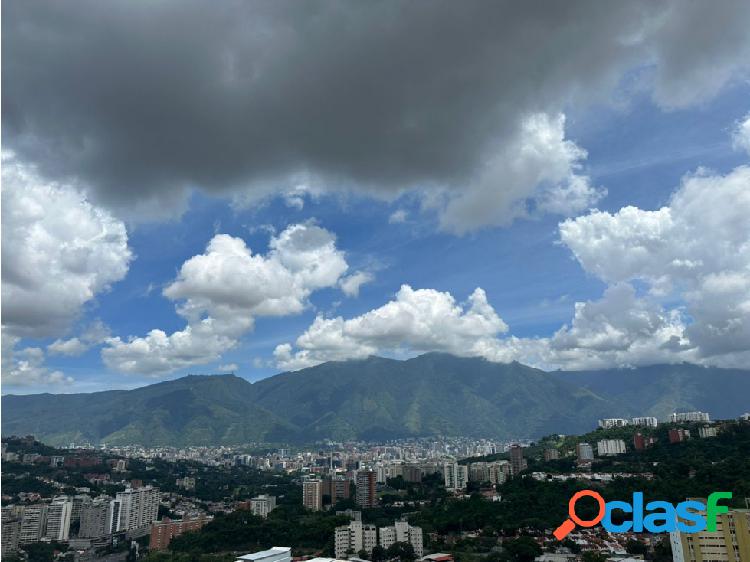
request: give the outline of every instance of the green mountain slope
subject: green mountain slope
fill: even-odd
[[[724,369],[705,367],[689,364],[656,365],[630,369],[613,369],[556,373],[563,381],[584,388],[605,399],[615,401],[616,406],[609,417],[623,417],[641,415],[655,416],[662,420],[674,411],[699,410],[706,411],[718,418],[736,417],[750,410],[750,371],[739,369]]]
[[[600,417],[652,415],[662,418],[677,409],[703,409],[718,417],[734,417],[750,408],[750,371],[710,369],[688,365],[643,367],[638,369],[549,373],[516,363],[500,364],[474,358],[460,358],[444,354],[432,353],[404,361],[374,357],[358,361],[332,362],[295,372],[283,373],[252,384],[236,376],[190,376],[128,391],[109,391],[90,394],[6,396],[2,398],[2,435],[31,433],[51,444],[66,444],[71,441],[116,444],[137,443],[148,445],[237,444],[256,441],[279,442],[307,442],[323,439],[383,439],[412,436],[451,435],[504,438],[535,437],[551,433],[579,433],[593,428]]]
[[[174,445],[232,443],[236,444],[262,440],[276,432],[285,437],[290,429],[289,423],[252,403],[252,385],[243,379],[232,376],[188,376],[180,379],[155,384],[129,391],[109,391],[90,394],[3,396],[2,429],[4,435],[31,433],[52,444],[66,444],[72,441],[115,444],[137,443],[147,445],[170,444]]]
[[[398,436],[437,434],[510,437],[542,434],[561,427],[568,431],[586,428],[607,406],[603,400],[547,373],[517,363],[501,364],[473,358],[460,358],[444,354],[432,353],[404,361],[377,358],[355,361],[326,363],[303,371],[278,375],[254,384],[257,403],[273,411],[289,411],[289,421],[302,428],[304,439],[361,437],[371,439]]]

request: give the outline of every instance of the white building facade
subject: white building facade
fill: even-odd
[[[159,489],[148,486],[135,489],[129,488],[122,492],[118,492],[113,507],[117,512],[116,530],[121,531],[125,531],[137,529],[151,525],[157,519],[160,496]]]
[[[670,420],[672,423],[687,422],[710,422],[710,417],[708,413],[699,411],[694,411],[692,412],[672,413],[670,416]]]
[[[244,555],[237,558],[235,562],[291,562],[291,547],[273,547],[270,549],[266,550]]]
[[[277,497],[263,494],[251,499],[250,504],[252,514],[266,519],[268,515],[276,506],[276,498]]]
[[[463,490],[466,488],[468,479],[468,470],[467,466],[458,464],[456,461],[443,463],[443,471],[445,488],[449,490]]]
[[[634,417],[631,421],[632,425],[643,427],[658,427],[658,421],[656,417],[648,416],[642,417]]]
[[[45,538],[56,541],[67,541],[69,537],[72,511],[72,501],[64,496],[63,497],[55,498],[48,508],[47,513],[47,521],[45,534]]]
[[[597,446],[597,451],[599,456],[612,456],[622,454],[626,452],[626,447],[625,442],[621,439],[607,439],[598,441]]]
[[[405,521],[396,521],[392,527],[383,527],[379,529],[379,544],[382,548],[387,549],[395,543],[398,542],[411,544],[418,559],[422,558],[424,554],[422,528],[411,526]]]
[[[373,525],[366,525],[359,521],[352,521],[349,525],[337,527],[335,531],[335,555],[337,559],[345,559],[351,555],[357,555],[362,549],[370,555],[377,544],[377,528]]]
[[[598,420],[598,427],[604,429],[609,429],[619,427],[624,427],[629,425],[629,420],[621,418],[607,418]]]
[[[43,535],[46,526],[48,507],[46,504],[38,504],[24,507],[19,536],[19,544],[21,545],[39,542]]]

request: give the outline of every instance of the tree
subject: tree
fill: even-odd
[[[37,542],[24,546],[23,549],[27,554],[28,558],[28,562],[47,562],[53,560],[57,552],[64,552],[67,548],[67,546],[56,542],[48,543]]]
[[[400,475],[393,478],[386,478],[386,485],[394,489],[401,490],[405,489],[408,487],[403,477]]]
[[[400,542],[396,542],[387,549],[387,558],[391,560],[398,560],[401,562],[411,562],[415,560],[416,556],[413,547],[410,543]]]
[[[385,549],[382,546],[378,545],[374,547],[370,558],[372,562],[384,562],[387,558],[387,554]]]
[[[645,555],[648,549],[645,543],[635,539],[629,539],[626,544],[626,551],[628,554],[639,555]]]
[[[361,559],[365,560],[369,560],[369,556],[368,552],[364,549],[362,549],[358,552],[357,556]]]
[[[667,538],[663,538],[662,540],[656,543],[653,547],[654,554],[653,558],[654,562],[667,562],[671,561],[673,557],[672,552],[670,540]]]
[[[532,562],[538,556],[542,554],[542,548],[532,537],[522,536],[503,543],[503,546],[506,551],[515,562]]]
[[[481,532],[481,536],[486,537],[494,537],[497,533],[497,529],[491,524],[487,524],[482,528]]]

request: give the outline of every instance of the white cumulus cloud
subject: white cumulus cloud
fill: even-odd
[[[343,293],[349,297],[357,297],[361,286],[374,280],[374,277],[372,273],[360,271],[341,279],[339,284]]]
[[[91,204],[75,186],[46,182],[38,176],[35,170],[10,154],[4,154],[2,162],[2,303],[2,329],[4,341],[19,343],[21,338],[39,338],[64,335],[81,313],[84,306],[125,276],[132,258],[125,225],[106,211]],[[9,384],[31,384],[43,382],[68,382],[68,378],[58,372],[50,372],[44,365],[44,354],[40,348],[26,348],[18,352],[15,358],[10,358],[13,348],[4,345],[9,357],[4,359],[3,380]],[[70,340],[64,345],[61,339],[51,350],[74,354],[80,352],[81,342]]]
[[[392,224],[398,224],[406,222],[408,215],[406,210],[402,209],[398,209],[391,213],[389,217],[388,222]]]
[[[685,325],[682,311],[678,309],[667,310],[654,300],[646,297],[638,297],[634,288],[625,282],[608,287],[600,300],[576,303],[573,321],[556,332],[553,337],[544,342],[547,347],[543,353],[545,363],[573,369],[607,368],[613,366],[630,366],[692,360],[696,358],[694,350],[684,336]]]
[[[606,194],[605,190],[592,186],[588,177],[581,173],[582,164],[588,153],[572,141],[565,138],[565,115],[539,113],[526,116],[514,137],[487,156],[474,177],[462,191],[448,192],[446,206],[440,209],[440,220],[443,228],[460,234],[478,227],[508,225],[516,218],[540,212],[570,215],[590,208]]]
[[[79,336],[67,339],[57,339],[51,344],[47,346],[48,353],[55,355],[80,356],[94,346],[104,343],[108,338],[110,334],[110,330],[101,320],[97,320],[88,326]]]
[[[575,303],[573,319],[549,337],[525,338],[504,335],[507,329],[481,289],[477,289],[466,306],[459,305],[449,293],[403,286],[393,301],[352,319],[319,317],[295,342],[278,345],[274,354],[278,367],[294,370],[329,360],[364,357],[376,353],[443,351],[501,362],[516,360],[543,368],[585,369],[687,361],[724,366],[746,366],[750,355],[750,167],[741,166],[722,176],[702,170],[686,176],[665,207],[651,211],[629,206],[612,213],[595,210],[578,217],[565,220],[559,226],[561,242],[568,247],[584,269],[608,284],[602,298]]]
[[[699,350],[700,357],[707,359],[725,354],[750,352],[750,218],[750,168],[742,165],[724,176],[712,175],[702,170],[686,177],[667,205],[653,212],[628,206],[613,214],[599,211],[563,222],[560,227],[561,239],[572,251],[585,270],[611,284],[635,281],[644,281],[653,297],[675,298],[683,302],[691,321],[685,324],[683,337]]]
[[[78,316],[82,306],[125,276],[132,256],[129,248],[125,225],[108,212],[89,203],[84,195],[73,187],[42,181],[32,169],[7,154],[3,157],[2,224],[3,243],[2,248],[3,269],[2,273],[3,327],[15,335],[26,337],[45,337],[63,334]]]
[[[59,339],[55,340],[52,344],[48,345],[47,349],[49,353],[54,355],[79,356],[86,352],[90,347],[78,337],[74,337],[66,340]]]
[[[750,155],[750,114],[748,114],[742,121],[738,122],[732,133],[732,139],[734,148],[738,150],[743,150]]]
[[[287,369],[298,369],[326,361],[365,357],[381,351],[443,351],[461,355],[481,355],[481,346],[507,330],[507,326],[490,305],[484,291],[478,287],[464,304],[457,303],[450,293],[427,289],[415,289],[403,284],[393,300],[382,306],[352,319],[317,317],[313,323],[296,341],[294,346],[288,343],[277,346],[274,355],[278,366]]]
[[[111,368],[126,373],[153,375],[169,372],[188,366],[210,362],[236,345],[240,337],[253,328],[255,318],[261,316],[284,316],[301,312],[308,304],[308,298],[313,291],[327,287],[335,287],[348,268],[343,252],[336,248],[335,237],[328,231],[313,224],[295,224],[270,239],[268,255],[253,254],[242,239],[223,234],[216,235],[208,244],[205,253],[192,257],[183,264],[176,280],[164,289],[163,295],[177,303],[177,311],[187,322],[185,329],[169,334],[156,328],[143,337],[111,338],[102,353],[105,363]]]
[[[67,385],[74,382],[73,378],[66,375],[58,370],[52,370],[45,366],[45,358],[43,350],[37,347],[26,347],[19,350],[14,349],[19,339],[4,333],[2,340],[2,376],[3,384],[13,386],[60,385]]]

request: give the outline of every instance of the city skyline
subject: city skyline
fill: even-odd
[[[552,369],[582,369],[686,362],[739,368],[750,359],[749,111],[750,7],[739,1],[716,6],[633,3],[606,10],[582,1],[547,7],[474,4],[459,17],[453,4],[432,5],[429,25],[418,4],[346,5],[331,2],[313,8],[291,3],[228,3],[209,11],[199,4],[121,4],[112,11],[96,3],[10,3],[4,6],[3,178],[3,393],[72,392],[134,387],[195,372],[233,372],[250,380],[329,361],[379,355],[401,358],[437,351]]]
[[[731,483],[739,492],[732,505],[723,506],[714,531],[667,534],[651,523],[626,534],[607,517],[602,529],[573,529],[572,540],[586,550],[617,559],[622,548],[657,554],[663,547],[673,562],[700,560],[700,553],[720,552],[742,562],[750,555],[750,518],[746,480],[733,480],[735,473],[747,473],[746,453],[750,413],[735,419],[713,420],[707,412],[678,413],[655,425],[650,418],[606,418],[581,435],[550,434],[533,443],[464,438],[440,438],[290,446],[186,447],[50,447],[31,435],[3,437],[3,557],[58,548],[84,550],[94,556],[129,543],[130,556],[153,558],[158,551],[169,557],[198,548],[207,556],[229,550],[240,560],[267,560],[294,552],[314,561],[349,560],[451,561],[462,552],[456,537],[484,548],[484,552],[513,552],[514,541],[523,541],[535,551],[534,557],[513,555],[511,562],[545,562],[544,550],[569,562],[589,562],[553,532],[570,489],[595,488],[608,498],[619,497],[631,482],[636,490],[648,481],[648,497],[679,498],[709,505],[700,495],[733,499],[731,491],[707,494],[706,490]],[[687,454],[692,459],[690,471],[675,472],[680,458]],[[698,493],[684,498],[682,484]],[[653,511],[664,501],[646,504]],[[637,494],[643,510],[644,492]]]

